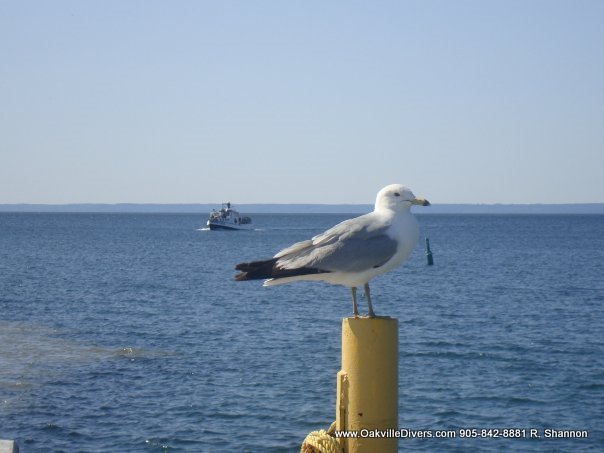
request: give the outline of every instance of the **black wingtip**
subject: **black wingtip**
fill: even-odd
[[[268,260],[244,263],[240,263],[235,266],[235,270],[242,271],[234,276],[235,281],[242,281],[264,279],[275,279],[324,273],[329,273],[330,271],[314,268],[281,269],[276,266],[277,258],[273,258]]]
[[[242,281],[249,280],[249,278],[247,276],[247,272],[242,272],[234,276],[234,280],[237,281]]]
[[[273,259],[252,262],[240,263],[235,266],[235,270],[242,271],[238,274],[233,278],[237,281],[254,280],[272,278],[273,271],[273,267],[277,260],[273,258]]]

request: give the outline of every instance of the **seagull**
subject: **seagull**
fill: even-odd
[[[375,318],[370,296],[369,281],[375,277],[392,270],[406,260],[419,240],[419,227],[417,221],[410,211],[412,205],[430,206],[429,202],[422,198],[417,198],[410,189],[400,184],[392,184],[385,187],[378,192],[375,203],[374,211],[340,223],[311,239],[296,243],[280,251],[270,259],[237,264],[235,269],[241,272],[234,277],[238,281],[265,279],[264,286],[271,286],[298,281],[322,281],[332,284],[341,285],[351,288],[354,318],[358,317],[357,298],[357,287],[363,286],[368,306],[368,317]]]

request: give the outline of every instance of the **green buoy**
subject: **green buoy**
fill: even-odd
[[[430,248],[429,239],[430,238],[426,237],[426,251],[427,263],[428,265],[432,265],[434,264],[432,252]]]

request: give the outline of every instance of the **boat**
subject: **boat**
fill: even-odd
[[[240,213],[233,208],[230,202],[222,203],[222,208],[219,210],[212,210],[207,221],[207,226],[211,230],[248,230],[252,229],[252,221],[250,217],[240,215]]]

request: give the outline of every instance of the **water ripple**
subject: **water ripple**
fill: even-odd
[[[232,282],[234,262],[271,255],[281,247],[305,238],[344,218],[340,216],[275,216],[260,230],[237,234],[199,233],[199,216],[175,215],[0,215],[0,425],[3,437],[16,438],[24,451],[296,451],[308,431],[327,428],[335,416],[335,378],[340,365],[340,319],[351,311],[348,290],[321,284],[302,284],[272,288]],[[545,441],[471,440],[400,440],[401,449],[419,451],[597,451],[604,443],[602,400],[604,393],[604,289],[600,281],[604,270],[604,216],[421,216],[420,223],[429,234],[436,264],[429,268],[419,247],[405,266],[374,281],[372,291],[376,312],[399,318],[399,426],[420,429],[534,427],[589,429],[589,439]],[[576,251],[590,249],[589,260]]]

